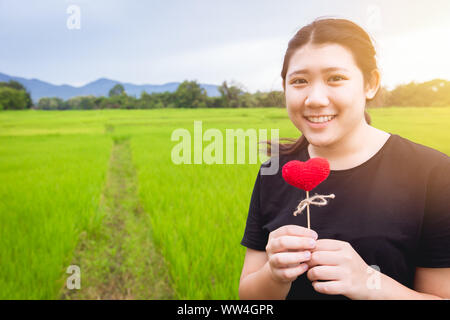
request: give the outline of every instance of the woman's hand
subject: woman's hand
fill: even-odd
[[[295,225],[285,225],[273,231],[269,235],[269,239],[266,247],[266,251],[270,268],[272,278],[276,281],[281,282],[292,282],[300,275],[304,273],[308,269],[308,265],[304,262],[309,261],[311,255],[311,251],[315,246],[317,237],[317,233],[313,231],[303,227]]]
[[[312,282],[314,289],[319,293],[335,295],[336,294],[344,295],[351,299],[367,299],[369,295],[367,281],[369,275],[368,270],[369,266],[365,262],[349,243],[343,241],[327,239],[321,239],[316,241],[316,246],[312,253],[311,258],[308,263],[309,269],[307,276]],[[317,280],[326,280],[326,282],[321,282]]]

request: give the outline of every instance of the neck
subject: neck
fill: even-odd
[[[308,150],[311,158],[314,157],[322,157],[327,159],[331,161],[345,158],[350,155],[357,154],[364,151],[368,141],[370,141],[370,137],[373,136],[373,130],[376,129],[367,124],[364,119],[358,127],[353,130],[336,142],[331,145],[323,146],[315,146],[309,143]]]

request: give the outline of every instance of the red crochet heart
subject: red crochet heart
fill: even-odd
[[[322,182],[329,176],[330,170],[329,164],[327,160],[323,158],[315,157],[317,158],[312,158],[305,162],[294,160],[288,162],[283,166],[282,171],[282,175],[286,182],[295,187],[302,189],[306,191],[310,191]]]

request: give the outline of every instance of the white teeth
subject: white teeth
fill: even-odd
[[[335,117],[336,116],[323,116],[319,117],[307,117],[308,120],[315,123],[320,123],[329,121]]]

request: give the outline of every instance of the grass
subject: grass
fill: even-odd
[[[110,140],[102,136],[50,136],[44,135],[27,137],[0,137],[0,144],[0,299],[54,299],[63,282],[62,275],[69,262],[77,241],[78,234],[84,230],[89,231],[95,228],[101,221],[101,213],[97,210],[105,175],[110,148]]]
[[[134,169],[132,164],[128,138],[113,136],[114,144],[111,154],[107,179],[101,205],[105,213],[101,226],[92,233],[81,233],[81,239],[71,264],[80,266],[83,282],[81,290],[70,290],[65,288],[62,294],[62,298],[73,299],[171,299],[173,294],[168,284],[167,269],[162,258],[155,249],[153,243],[149,216],[140,206],[136,191],[137,183]]]
[[[66,298],[93,298],[101,296],[100,291],[87,292],[88,283],[100,282],[113,284],[123,298],[128,296],[120,288],[132,288],[132,298],[156,298],[146,290],[150,284],[139,289],[134,280],[162,278],[155,270],[164,269],[169,278],[171,289],[160,287],[159,297],[187,299],[237,299],[238,286],[245,250],[239,243],[243,234],[250,198],[259,164],[224,165],[174,165],[171,160],[171,150],[177,143],[170,140],[174,129],[185,128],[193,134],[193,120],[202,120],[203,132],[210,128],[217,128],[225,135],[225,129],[280,129],[280,137],[296,137],[300,134],[288,118],[285,109],[257,109],[178,110],[108,110],[53,112],[26,111],[0,112],[0,299],[59,299],[67,275],[65,271],[68,265],[89,260],[93,261],[87,274],[82,272],[82,289],[74,295],[68,294]],[[369,109],[375,127],[450,154],[450,136],[448,132],[450,108],[399,108]],[[146,252],[150,258],[154,249],[164,258],[164,266],[154,265],[141,256]],[[124,240],[113,236],[114,229]],[[118,221],[120,227],[107,228]],[[121,266],[110,272],[116,262]],[[115,206],[112,199],[121,199]],[[115,170],[115,179],[109,178]],[[114,210],[122,206],[120,213]]]

